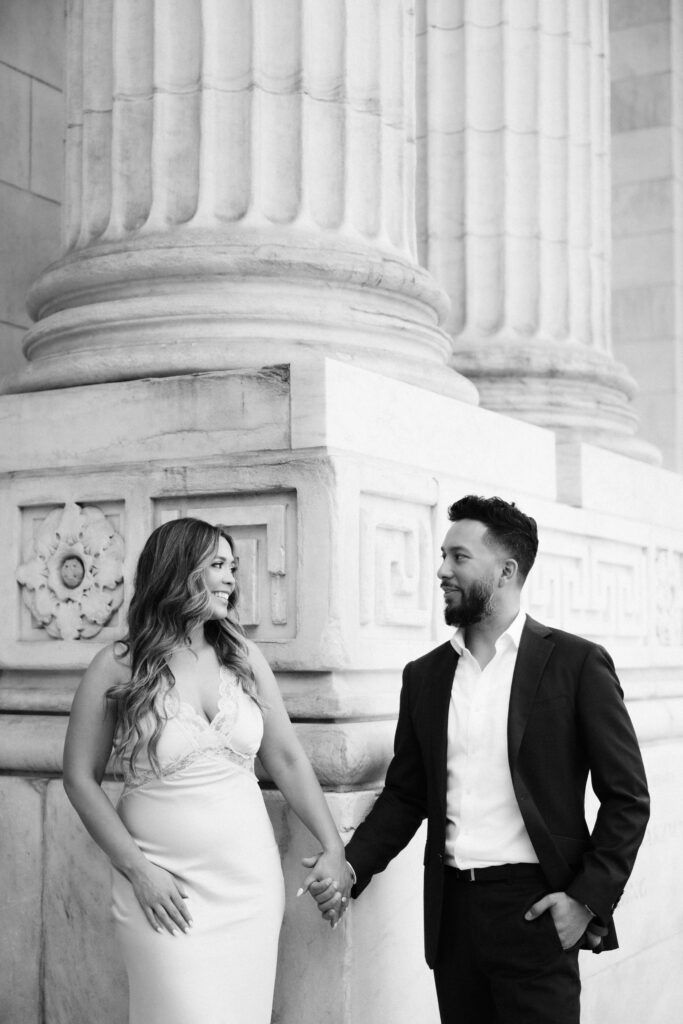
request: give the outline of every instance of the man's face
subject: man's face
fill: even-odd
[[[444,539],[442,550],[443,560],[437,573],[444,596],[445,607],[444,612],[446,622],[450,625],[465,627],[489,617],[494,609],[496,584],[505,556],[495,544],[488,544],[483,540],[488,528],[480,521],[463,519],[452,523]]]

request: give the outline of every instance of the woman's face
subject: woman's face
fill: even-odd
[[[206,585],[211,595],[211,603],[208,615],[208,619],[222,619],[228,616],[228,601],[235,588],[235,578],[236,564],[231,547],[227,540],[221,536],[217,550],[210,564],[206,569],[204,576]]]

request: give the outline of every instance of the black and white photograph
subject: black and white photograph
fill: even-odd
[[[0,961],[0,1024],[681,1024],[683,1013],[683,555],[683,0],[0,0]]]

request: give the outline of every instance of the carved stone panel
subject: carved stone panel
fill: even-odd
[[[646,605],[648,566],[648,552],[646,547],[597,537],[589,538],[572,534],[546,533],[543,538],[542,551],[529,578],[526,609],[537,619],[598,641],[616,638],[631,641],[637,645],[646,644],[649,611]]]
[[[238,581],[240,592],[238,607],[241,623],[256,640],[281,639],[296,636],[296,496],[294,492],[270,492],[262,494],[224,495],[214,498],[191,498],[165,499],[157,503],[157,525],[186,515],[225,526],[234,540],[239,563]]]
[[[409,630],[429,631],[432,612],[432,596],[435,567],[433,553],[432,510],[430,506],[363,492],[360,497],[360,570],[359,574],[360,588],[359,601],[360,623],[363,630],[384,634]]]
[[[667,647],[683,646],[683,552],[658,547],[654,555],[654,625],[656,642]]]
[[[25,508],[22,512],[23,538],[23,560],[16,572],[25,611],[21,626],[21,639],[52,639],[70,640],[94,638],[108,625],[118,625],[118,611],[123,601],[123,564],[124,542],[117,528],[119,516],[106,513],[99,507],[70,502],[55,508]]]

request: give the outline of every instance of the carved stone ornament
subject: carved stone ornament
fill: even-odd
[[[683,554],[672,550],[658,549],[655,556],[655,631],[658,643],[664,646],[678,646],[683,644]]]
[[[52,511],[39,526],[31,545],[25,553],[26,560],[18,569],[16,577],[21,586],[23,601],[33,617],[51,637],[64,640],[87,639],[96,636],[123,602],[123,540],[99,508],[69,503]]]

